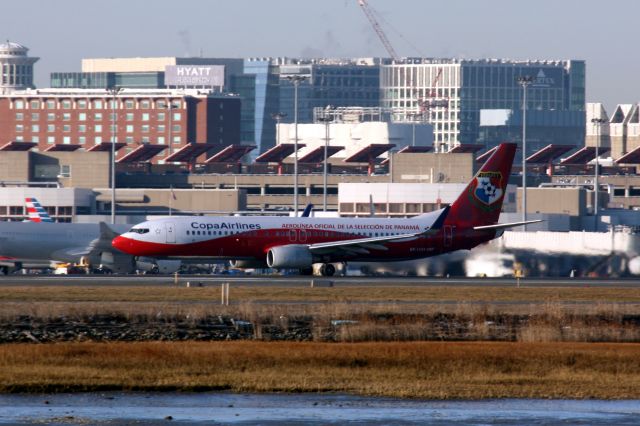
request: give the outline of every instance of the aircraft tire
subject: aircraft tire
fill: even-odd
[[[334,275],[336,271],[334,265],[330,264],[323,264],[320,269],[320,272],[322,276],[324,276],[329,277]]]

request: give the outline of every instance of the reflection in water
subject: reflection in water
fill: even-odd
[[[183,424],[206,423],[265,424],[319,424],[336,423],[460,425],[475,424],[519,425],[524,424],[569,424],[636,425],[640,414],[640,401],[558,400],[519,400],[441,401],[403,400],[385,398],[375,398],[328,394],[241,394],[207,393],[188,394],[182,393],[113,393],[58,394],[50,395],[0,395],[0,424],[120,424],[129,422],[137,424],[154,424],[174,421]]]

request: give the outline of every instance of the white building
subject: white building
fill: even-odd
[[[370,216],[372,205],[375,215],[397,217],[413,216],[432,211],[450,204],[454,202],[466,187],[468,183],[439,183],[435,184],[421,183],[340,183],[338,191],[339,211],[340,216]],[[515,212],[516,200],[516,185],[508,185],[503,205],[503,212]]]
[[[327,141],[329,146],[338,146],[344,148],[331,157],[335,159],[347,158],[372,144],[395,144],[393,150],[397,151],[407,146],[433,147],[433,126],[417,119],[414,121],[397,123],[390,121],[390,112],[378,107],[333,107],[331,108],[314,108],[313,114],[314,123],[297,124],[298,143],[306,146],[299,150],[299,158],[319,147],[323,147]],[[277,129],[276,144],[295,143],[296,125],[291,123],[279,123]],[[381,157],[387,157],[389,153],[385,153]]]
[[[22,89],[33,88],[33,65],[40,58],[27,56],[28,48],[18,43],[8,41],[0,45],[0,93],[9,93],[14,90]]]

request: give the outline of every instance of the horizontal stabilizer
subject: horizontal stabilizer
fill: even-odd
[[[498,224],[491,225],[477,226],[472,229],[476,230],[500,229],[505,229],[536,223],[543,222],[543,220],[529,220],[531,221],[518,222]]]

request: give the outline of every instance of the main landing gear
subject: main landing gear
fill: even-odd
[[[336,271],[335,266],[329,263],[322,264],[320,268],[320,275],[325,276],[329,277],[334,275]]]

